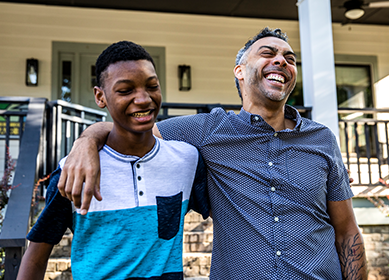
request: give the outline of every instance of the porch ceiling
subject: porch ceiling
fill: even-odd
[[[111,1],[103,0],[8,0],[6,1],[0,0],[0,2],[25,3],[30,4],[65,6],[92,8],[148,11],[206,15],[254,18],[290,20],[298,20],[298,11],[296,5],[296,0],[219,0],[140,0],[109,0]],[[364,16],[357,20],[351,21],[347,21],[344,15],[345,8],[341,7],[346,0],[331,0],[332,14],[332,22],[345,24],[350,23],[384,25],[389,25],[389,8],[366,8]],[[364,0],[365,4],[372,2],[379,2],[383,0]]]

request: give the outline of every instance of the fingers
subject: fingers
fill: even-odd
[[[355,181],[354,180],[354,179],[350,177],[351,172],[348,168],[347,171],[347,172],[349,176],[349,182],[350,184]]]

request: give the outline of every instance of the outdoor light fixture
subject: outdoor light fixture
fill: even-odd
[[[358,19],[363,16],[365,12],[362,8],[363,1],[353,0],[351,0],[344,3],[344,7],[346,8],[345,16],[349,19],[353,20]]]
[[[186,65],[180,65],[178,66],[179,82],[179,90],[182,91],[189,91],[191,88],[191,70],[190,66]]]
[[[26,75],[25,82],[27,86],[37,86],[38,84],[38,60],[36,59],[31,58],[26,60]]]

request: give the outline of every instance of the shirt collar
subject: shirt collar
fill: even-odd
[[[285,118],[293,120],[296,122],[296,126],[295,126],[294,130],[300,131],[302,126],[303,120],[297,109],[291,106],[286,104],[285,107]],[[260,125],[266,122],[263,119],[260,115],[252,114],[246,111],[242,107],[238,116],[244,121],[252,125]]]

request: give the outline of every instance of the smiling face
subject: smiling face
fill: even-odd
[[[110,65],[104,72],[104,76],[103,88],[98,87],[94,87],[96,104],[101,108],[107,107],[108,110],[114,122],[114,131],[124,135],[129,133],[134,134],[150,133],[158,114],[161,104],[161,94],[159,82],[154,66],[149,60],[133,60],[131,61],[120,61]]]
[[[255,42],[250,48],[246,56],[241,64],[235,67],[235,75],[238,79],[241,85],[242,95],[243,101],[261,104],[267,104],[263,102],[281,102],[285,103],[289,95],[295,87],[297,74],[296,57],[288,43],[276,37],[265,37]]]

